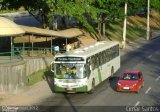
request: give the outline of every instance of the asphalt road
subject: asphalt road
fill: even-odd
[[[30,16],[25,16],[27,17],[22,17],[14,18],[14,22],[20,25],[30,26],[35,27],[41,27],[42,26],[37,20]]]
[[[35,104],[37,105],[50,106],[52,107],[45,107],[45,109],[53,109],[52,105],[53,105],[55,110],[55,107],[57,112],[59,110],[62,111],[60,112],[70,110],[68,111],[78,112],[82,110],[87,112],[90,111],[94,112],[101,111],[110,111],[114,112],[114,108],[116,112],[121,110],[123,112],[125,109],[125,111],[129,111],[127,107],[133,106],[134,108],[139,109],[138,107],[141,106],[160,106],[160,53],[160,37],[149,42],[140,48],[127,54],[122,56],[121,59],[121,66],[120,70],[116,73],[114,78],[108,79],[98,86],[93,94],[81,93],[74,94],[56,93],[52,93],[55,94],[51,97],[49,97],[39,103]],[[143,73],[145,82],[145,86],[140,91],[140,93],[128,93],[116,92],[115,89],[117,82],[117,78],[122,71],[127,69],[137,69],[139,70]],[[160,108],[156,107],[155,112],[159,112]],[[120,107],[124,105],[124,108]],[[148,111],[146,110],[144,108],[144,111]],[[133,108],[130,109],[133,111]],[[101,110],[96,110],[96,109],[100,109]],[[68,107],[63,107],[66,106]]]

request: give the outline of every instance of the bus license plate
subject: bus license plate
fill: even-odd
[[[73,88],[68,87],[67,90],[73,90]]]

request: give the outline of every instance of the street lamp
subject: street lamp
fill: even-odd
[[[127,17],[127,2],[125,2],[125,15],[124,22],[123,31],[123,35],[122,48],[125,48],[126,44],[126,29]]]
[[[149,40],[150,38],[150,0],[148,0],[147,11],[147,35],[146,39]]]

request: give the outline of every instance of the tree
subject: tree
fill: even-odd
[[[66,17],[69,19],[74,18],[72,17],[77,18],[75,19],[90,31],[94,31],[93,27],[89,24],[88,19],[88,17],[91,17],[93,21],[96,21],[97,19],[97,15],[100,10],[94,6],[95,0],[45,0],[49,7],[52,11],[53,14],[54,12],[54,15],[58,15],[57,14],[62,16],[64,20],[65,16]],[[63,20],[64,28],[65,26],[65,21]],[[51,13],[50,15],[52,15]]]
[[[154,10],[160,11],[160,6],[159,8],[160,4],[160,1],[158,0],[152,0],[150,1],[151,3],[151,8],[156,9]]]
[[[92,32],[95,32],[95,27],[91,24],[92,22],[100,24],[99,25],[99,33],[105,35],[105,30],[106,22],[114,21],[116,19],[123,19],[124,17],[124,10],[123,12],[124,3],[127,2],[128,4],[128,14],[131,15],[135,14],[138,10],[143,9],[141,8],[146,9],[147,4],[147,0],[28,0],[0,0],[1,5],[3,9],[7,8],[12,9],[17,9],[21,6],[24,6],[25,9],[42,23],[43,23],[44,28],[48,26],[52,23],[56,21],[56,15],[60,15],[63,19],[63,28],[65,28],[66,27],[65,18],[69,19],[74,18],[78,21],[81,26]],[[160,1],[158,0],[151,0],[151,6],[156,9],[159,10]],[[42,18],[40,19],[35,16],[33,12],[37,11],[39,16],[40,14]]]

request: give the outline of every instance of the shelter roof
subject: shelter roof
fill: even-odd
[[[20,35],[25,33],[25,32],[22,28],[18,27],[20,26],[6,18],[2,17],[0,17],[0,37],[11,36]]]
[[[67,30],[56,31],[45,29],[35,27],[31,27],[22,25],[18,25],[12,21],[6,18],[2,17],[0,17],[0,36],[13,36],[23,34],[25,33],[30,34],[42,36],[47,37],[54,37],[69,38],[77,37],[78,36],[83,35],[83,32],[79,29],[75,28],[65,29]]]
[[[83,34],[83,32],[79,29],[75,28],[65,29],[67,30],[56,31],[45,29],[35,27],[31,27],[27,26],[19,25],[26,33],[30,34],[43,36],[56,37],[67,38],[71,38],[79,36]]]

